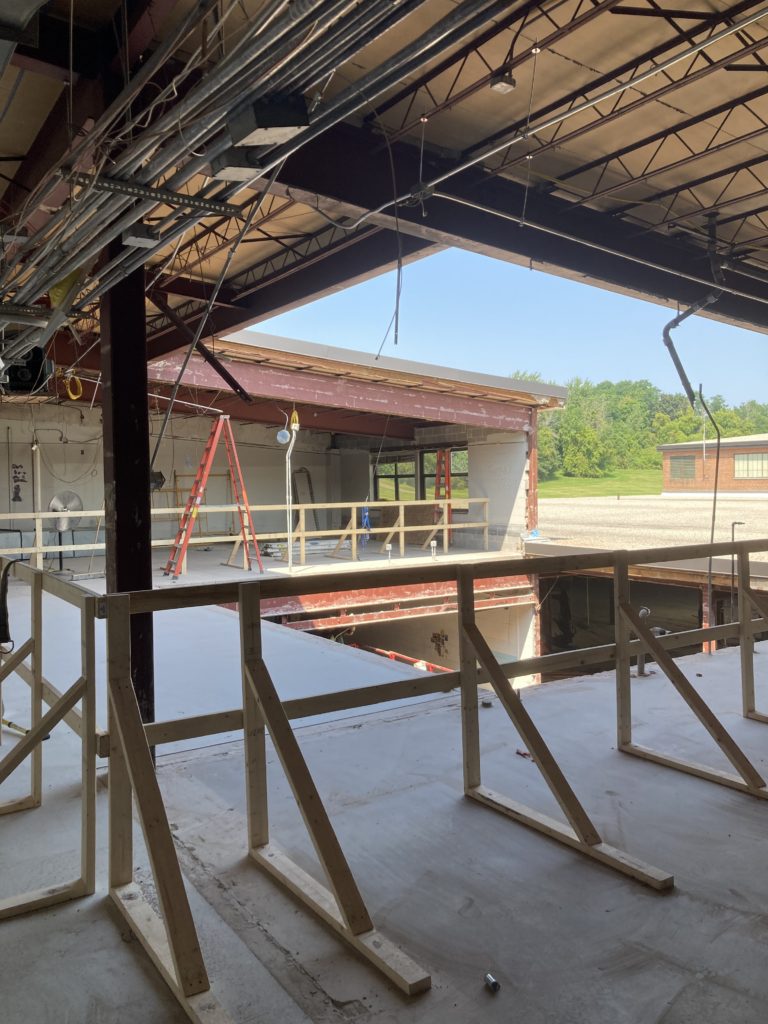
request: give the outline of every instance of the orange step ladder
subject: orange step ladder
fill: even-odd
[[[219,442],[223,434],[234,498],[237,506],[245,560],[248,569],[253,568],[250,546],[252,542],[260,572],[263,566],[230,420],[229,415],[220,415],[213,423],[185,508],[180,520],[179,528],[164,569],[164,575],[177,578],[180,574],[214,460]]]
[[[451,498],[451,449],[439,449],[436,453],[435,482],[435,490],[434,497],[437,501]],[[434,523],[440,522],[442,508],[436,506],[434,512]],[[446,511],[446,523],[452,523],[452,510],[449,506]],[[451,537],[450,530],[448,535],[449,541]]]

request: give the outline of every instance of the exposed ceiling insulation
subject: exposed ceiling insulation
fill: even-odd
[[[0,79],[0,200],[3,204],[0,292],[6,363],[74,326],[73,360],[98,338],[99,299],[120,277],[145,264],[151,355],[157,357],[189,344],[189,332],[216,337],[451,244],[669,304],[695,304],[713,284],[712,263],[724,277],[723,293],[706,315],[768,330],[768,85],[768,6],[747,0],[664,6],[654,0],[550,0],[546,2],[487,0],[135,0],[76,0],[72,25],[69,3],[12,5],[25,32],[8,31],[8,62]]]

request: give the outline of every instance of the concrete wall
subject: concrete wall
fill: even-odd
[[[103,503],[103,447],[100,409],[74,405],[19,405],[4,402],[0,422],[0,513],[18,513],[34,511],[32,442],[37,439],[41,455],[40,507],[45,511],[53,495],[68,489],[80,495],[86,510],[101,510]],[[253,504],[280,504],[285,502],[285,448],[276,442],[276,429],[253,424],[233,424],[249,500]],[[173,488],[175,478],[180,486],[180,504],[184,504],[211,428],[209,417],[173,417],[154,466],[166,476],[165,489],[152,495],[153,508],[172,508],[178,500]],[[292,461],[294,470],[306,466],[311,475],[315,501],[340,500],[330,484],[342,474],[333,472],[334,458],[328,452],[330,434],[304,431],[300,433]],[[223,442],[216,455],[206,497],[208,504],[229,504],[232,497]],[[222,513],[209,515],[202,525],[207,532],[235,532],[234,516]],[[257,533],[284,529],[285,519],[283,512],[258,514],[256,524]],[[175,523],[156,519],[152,531],[157,538],[175,533]],[[153,442],[160,429],[161,415],[152,415],[150,428]],[[0,524],[4,527],[32,529],[31,525],[19,520]],[[298,477],[300,498],[307,497],[306,475]],[[95,527],[95,519],[83,519],[82,528]],[[326,525],[321,513],[320,528]]]
[[[389,650],[455,669],[459,667],[458,621],[455,612],[420,617],[415,609],[413,616],[391,622],[382,622],[359,625],[346,638],[349,642]],[[516,660],[533,655],[533,606],[514,606],[507,608],[482,609],[477,612],[477,622],[491,648],[500,661]],[[515,685],[526,685],[531,681],[529,677],[522,677]]]
[[[469,497],[487,497],[489,501],[488,511],[490,524],[489,535],[490,550],[518,551],[520,547],[520,536],[526,529],[527,436],[524,432],[512,433],[487,433],[482,440],[470,440],[468,445],[469,461]],[[472,536],[471,547],[478,547],[478,541],[472,530],[454,532],[455,544],[462,546],[462,532]],[[469,520],[480,518],[480,509],[470,506]]]
[[[54,494],[70,489],[80,496],[86,509],[100,510],[103,503],[102,445],[100,408],[89,410],[86,405],[22,405],[4,403],[0,420],[0,474],[5,483],[0,485],[0,512],[33,512],[31,443],[36,436],[41,450],[41,508],[46,509]],[[526,434],[468,431],[470,497],[489,497],[491,550],[517,550],[525,524]],[[315,502],[364,501],[370,494],[370,454],[366,449],[332,449],[330,434],[301,431],[293,456],[293,470],[309,470]],[[161,446],[155,466],[167,478],[164,490],[153,494],[153,506],[159,509],[185,503],[212,423],[207,416],[174,416]],[[235,422],[234,429],[249,498],[251,504],[282,504],[285,500],[285,448],[276,442],[276,428]],[[207,504],[231,504],[232,497],[224,449],[219,446],[206,495]],[[215,513],[201,518],[204,533],[233,534],[237,528],[233,514]],[[255,524],[258,534],[284,530],[284,512],[258,513]],[[482,531],[453,531],[455,547],[482,548]],[[341,527],[342,510],[318,513],[317,529]],[[154,537],[171,537],[176,527],[170,519],[154,519]],[[309,501],[308,476],[298,474],[298,501]],[[152,440],[158,435],[162,418],[160,411],[151,417]],[[482,513],[478,508],[469,512],[469,519],[481,519]],[[316,524],[310,515],[306,524],[312,529]],[[468,521],[457,513],[456,522]],[[96,522],[85,520],[83,529]]]
[[[285,500],[285,447],[276,442],[276,428],[236,422],[233,428],[250,504],[283,504]],[[165,492],[154,495],[153,504],[155,508],[172,507],[176,499],[172,489],[174,478],[178,481],[183,505],[198,466],[210,429],[210,419],[201,417],[173,419],[161,447],[154,467],[164,473],[167,482]],[[310,472],[315,502],[333,501],[328,485],[330,460],[327,450],[330,440],[329,434],[301,431],[292,455],[292,467],[294,471],[304,467]],[[233,501],[225,451],[221,442],[214,463],[206,494],[206,504],[228,504]],[[255,523],[257,534],[285,530],[285,514],[281,512],[265,512],[256,514]],[[202,525],[205,532],[220,533],[237,532],[232,513],[210,514]],[[297,477],[299,498],[308,500],[307,476],[300,473]],[[173,528],[167,527],[164,532],[159,522],[155,526],[155,536],[169,535]],[[160,421],[153,416],[151,427],[153,438],[158,433]],[[326,523],[322,513],[318,527],[323,529]],[[307,526],[314,526],[310,519]]]

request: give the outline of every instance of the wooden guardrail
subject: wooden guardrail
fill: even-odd
[[[409,538],[427,533],[426,539],[418,538],[421,548],[427,548],[436,536],[440,535],[443,551],[448,552],[453,531],[472,530],[482,531],[483,549],[488,550],[489,540],[488,498],[465,498],[404,501],[297,503],[291,506],[298,520],[290,535],[291,544],[299,546],[299,564],[306,563],[307,544],[313,540],[336,538],[338,542],[333,552],[337,556],[345,542],[349,542],[352,560],[357,560],[360,547],[371,538],[380,542],[381,553],[396,537],[400,555],[404,555]],[[0,547],[0,557],[20,556],[29,558],[35,568],[42,568],[42,559],[57,554],[73,554],[105,550],[105,542],[97,540],[104,523],[104,510],[84,510],[71,513],[73,518],[95,520],[94,540],[75,544],[45,543],[44,528],[68,513],[56,512],[0,513],[0,533],[4,523],[29,523],[35,534],[35,544]],[[239,533],[199,533],[191,536],[190,545],[233,544],[232,559],[241,543]],[[363,509],[397,510],[394,524],[379,526],[362,526]],[[320,512],[342,512],[344,526],[322,529],[307,527],[307,513],[316,518]],[[274,542],[288,544],[288,529],[260,531],[256,521],[258,543]],[[175,527],[185,507],[151,509],[152,521],[170,520]],[[198,517],[215,514],[237,514],[237,506],[232,504],[200,505]],[[270,513],[287,516],[286,504],[249,505],[253,517]],[[434,522],[407,524],[408,509],[434,511]],[[478,507],[480,519],[458,520],[451,512]],[[151,542],[153,547],[164,548],[170,545],[172,537],[154,537]]]
[[[356,571],[306,578],[268,576],[250,581],[174,587],[102,597],[16,562],[12,571],[30,584],[33,606],[31,637],[0,666],[0,680],[15,671],[31,685],[33,729],[0,760],[0,783],[28,756],[38,759],[41,739],[60,720],[71,726],[83,740],[83,865],[80,879],[0,902],[0,919],[93,892],[95,853],[95,753],[109,758],[109,889],[112,899],[190,1018],[202,1022],[218,1006],[213,999],[149,746],[243,729],[247,839],[251,859],[285,886],[353,948],[410,995],[430,986],[430,975],[376,929],[289,721],[293,719],[459,689],[465,796],[659,891],[671,888],[673,876],[605,842],[510,679],[536,672],[575,670],[602,661],[616,664],[617,750],[757,797],[768,798],[768,784],[668,653],[702,640],[739,636],[741,644],[742,713],[757,722],[768,722],[768,716],[756,710],[753,659],[755,633],[768,631],[768,595],[751,587],[750,552],[768,551],[768,539],[743,542],[493,560],[457,565],[447,561],[382,569],[376,576],[382,586],[451,581],[457,584],[461,668],[454,672],[414,677],[378,685],[281,701],[263,656],[260,606],[263,599],[352,589],[360,580]],[[131,683],[130,621],[134,614],[236,602],[240,621],[243,699],[239,707],[170,721],[142,723]],[[614,575],[615,643],[499,664],[475,620],[474,581],[482,578],[586,570],[609,567]],[[628,567],[702,557],[733,554],[738,561],[739,621],[654,638],[631,604]],[[734,766],[736,774],[711,769],[632,742],[630,662],[642,649],[650,655]],[[564,823],[482,784],[477,686],[488,681],[567,819]],[[329,885],[321,885],[271,842],[267,800],[267,730],[306,824]],[[82,674],[64,694],[54,690],[42,676],[42,592],[72,603],[81,610]],[[94,618],[106,619],[109,731],[100,734],[94,722]],[[133,876],[133,801],[143,828],[162,916],[148,902]],[[30,800],[0,808],[8,812],[37,805],[34,791]],[[39,791],[39,770],[32,778]]]

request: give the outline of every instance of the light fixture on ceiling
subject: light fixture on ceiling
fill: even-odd
[[[134,224],[122,233],[122,244],[129,247],[144,248],[153,248],[159,243],[159,234],[157,230],[142,222],[139,222]]]
[[[235,146],[269,146],[281,144],[291,140],[305,128],[309,126],[309,118],[306,100],[300,94],[289,96],[277,96],[259,101],[232,117],[228,124],[229,134]]]
[[[262,150],[257,147],[231,147],[210,162],[209,169],[210,176],[218,180],[252,182],[263,169],[258,157]]]
[[[515,90],[517,83],[510,70],[501,69],[493,73],[490,80],[490,86],[491,90],[501,95],[505,95]]]
[[[309,114],[306,101],[302,95],[276,96],[254,103],[230,119],[226,128],[233,145],[210,162],[210,176],[219,180],[251,182],[261,170],[260,155],[269,147],[290,141],[309,125]]]

